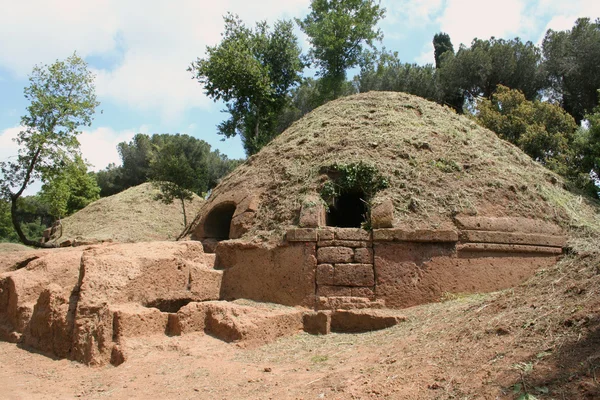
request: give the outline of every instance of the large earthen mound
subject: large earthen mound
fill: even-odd
[[[72,241],[81,242],[100,242],[104,241],[127,242],[174,240],[184,229],[182,208],[179,201],[167,205],[155,199],[159,192],[150,182],[138,186],[130,188],[118,194],[101,199],[91,204],[69,217],[62,220],[63,230],[58,242]],[[194,195],[193,201],[186,202],[186,209],[189,215],[195,215],[203,201],[200,197]]]
[[[375,195],[370,203],[393,209],[393,220],[387,225],[409,229],[435,229],[454,228],[456,215],[524,218],[551,222],[564,227],[571,226],[581,227],[596,219],[594,208],[586,206],[587,201],[566,191],[562,179],[533,160],[515,146],[498,138],[496,134],[478,125],[470,119],[456,114],[450,109],[411,95],[400,93],[373,92],[351,96],[333,101],[315,110],[293,125],[221,182],[203,205],[192,234],[194,238],[279,240],[286,229],[303,224],[302,208],[318,203],[323,185],[332,175],[326,171],[334,164],[365,163],[376,167],[389,183],[388,187]],[[322,221],[311,226],[323,226]]]

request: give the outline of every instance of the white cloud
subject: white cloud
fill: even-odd
[[[9,1],[3,2],[0,18],[0,64],[22,79],[31,71],[33,65],[37,63],[48,63],[60,58],[64,58],[76,50],[83,56],[105,52],[114,47],[115,20],[107,2],[68,0],[37,0],[33,1]]]
[[[600,17],[600,3],[596,0],[592,1],[586,0],[573,0],[568,2],[553,0],[540,0],[540,11],[552,16],[542,31],[537,43],[541,44],[546,33],[550,29],[557,31],[569,30],[574,26],[575,22],[578,18],[587,17],[593,20]]]
[[[461,43],[469,47],[473,38],[487,39],[493,36],[500,38],[509,38],[523,32],[525,28],[530,26],[530,22],[524,12],[525,8],[524,0],[504,0],[500,2],[492,2],[477,0],[448,0],[447,5],[443,13],[439,18],[441,31],[448,33],[456,51]]]
[[[116,131],[107,127],[100,127],[90,131],[84,131],[78,138],[81,145],[81,151],[84,158],[91,164],[90,170],[97,171],[103,169],[111,163],[121,164],[121,160],[117,150],[117,144],[124,141],[129,142],[136,134],[148,130],[143,127],[139,129],[131,129],[120,131]]]
[[[206,107],[211,103],[203,94],[200,85],[191,79],[191,74],[185,70],[191,62],[204,54],[206,45],[218,43],[223,26],[222,16],[228,11],[236,12],[248,24],[265,19],[272,21],[277,18],[300,16],[308,10],[309,0],[247,2],[242,0],[228,0],[217,2],[190,0],[167,2],[159,0],[133,1],[110,0],[100,1],[57,0],[38,0],[22,2],[5,2],[0,18],[0,64],[21,79],[27,75],[35,63],[47,63],[66,56],[75,50],[82,56],[96,56],[114,58],[114,53],[119,53],[117,65],[99,67],[96,85],[101,100],[107,99],[138,110],[158,112],[165,120],[175,120],[187,109]]]
[[[0,132],[0,161],[8,161],[12,157],[16,156],[18,152],[18,146],[14,140],[17,136],[17,135],[22,129],[21,125],[15,127],[7,128]]]
[[[435,64],[435,56],[433,44],[432,42],[428,42],[423,48],[422,52],[415,58],[415,62],[418,64],[422,65],[429,64]]]
[[[142,126],[136,129],[128,129],[120,131],[116,131],[107,127],[100,127],[93,130],[83,132],[78,138],[81,145],[82,156],[94,165],[89,169],[95,171],[103,169],[110,163],[120,164],[121,162],[117,149],[117,144],[124,141],[130,141],[136,133],[147,133],[150,127]],[[16,138],[22,127],[16,126],[0,131],[0,161],[7,161],[18,154],[18,146],[13,139]]]
[[[435,16],[443,7],[443,0],[403,0],[399,1],[390,1],[383,4],[387,11],[385,22],[387,24],[394,24],[398,23],[408,25],[409,27],[433,22]]]

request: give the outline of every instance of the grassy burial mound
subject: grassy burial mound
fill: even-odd
[[[298,225],[301,206],[315,200],[327,203],[329,211],[341,205],[344,195],[356,193],[374,205],[386,198],[393,203],[394,226],[409,229],[442,229],[453,226],[455,215],[502,217],[523,217],[555,223],[563,227],[590,228],[595,231],[599,225],[598,208],[587,199],[567,192],[563,179],[533,160],[514,145],[500,139],[491,131],[483,128],[467,117],[458,115],[449,109],[415,96],[402,93],[371,92],[338,99],[315,110],[297,122],[222,181],[213,191],[196,220],[197,225],[218,204],[229,198],[239,204],[236,199],[252,198],[248,210],[254,213],[246,222],[241,237],[277,240],[289,227]],[[354,210],[347,208],[346,214],[367,212],[358,205]],[[223,214],[234,212],[223,208]]]
[[[177,238],[184,228],[181,205],[177,200],[168,206],[155,198],[159,191],[149,182],[138,186],[130,188],[115,195],[100,199],[62,221],[63,234],[57,241],[75,240],[81,242],[91,242],[104,241],[127,242],[170,240]],[[191,213],[195,213],[204,200],[195,195],[191,202],[186,202],[186,209]]]

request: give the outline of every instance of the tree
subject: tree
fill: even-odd
[[[518,37],[512,40],[497,39],[493,38],[486,40],[474,39],[470,48],[461,46],[456,55],[446,51],[441,57],[440,82],[446,93],[453,93],[458,89],[471,104],[479,97],[490,99],[495,92],[498,85],[503,85],[513,89],[518,89],[524,94],[527,100],[533,100],[537,98],[541,89],[545,88],[545,78],[541,63],[541,52],[532,42],[523,43]]]
[[[597,91],[600,87],[600,18],[593,22],[588,18],[579,18],[571,30],[557,32],[549,29],[543,41],[544,65],[548,72],[552,90],[552,96],[561,102],[564,109],[575,118],[578,123],[583,119],[586,113],[591,113],[600,98]]]
[[[21,124],[24,128],[18,135],[16,141],[20,147],[16,160],[0,163],[2,174],[0,178],[0,195],[11,202],[11,216],[14,228],[22,243],[33,246],[44,246],[38,242],[30,240],[24,235],[18,220],[18,201],[27,187],[36,179],[45,182],[71,161],[79,153],[78,130],[79,126],[90,126],[95,109],[98,104],[96,100],[93,74],[89,71],[85,62],[74,53],[64,61],[56,61],[53,65],[35,66],[29,79],[30,85],[24,89],[25,98],[31,103],[27,108],[27,114],[21,118]]]
[[[434,35],[433,42],[434,50],[435,64],[436,68],[441,68],[441,59],[442,55],[448,52],[454,55],[454,48],[451,41],[450,36],[445,33],[441,32]]]
[[[110,163],[105,169],[95,172],[91,172],[100,188],[100,197],[107,197],[118,193],[124,190],[125,188],[123,184],[123,167],[118,166],[114,163]]]
[[[160,200],[167,204],[171,204],[175,199],[180,200],[184,217],[184,226],[187,226],[187,214],[184,201],[192,199],[194,193],[201,196],[217,184],[219,179],[231,170],[232,165],[227,158],[216,151],[211,152],[209,144],[188,135],[177,135],[153,135],[152,140],[154,148],[149,167],[151,180],[161,191]]]
[[[449,35],[445,33],[441,32],[434,35],[433,40],[434,52],[436,71],[436,81],[440,98],[438,101],[442,104],[450,106],[457,112],[462,114],[465,101],[465,95],[458,85],[456,81],[452,81],[446,80],[447,85],[441,85],[440,83],[439,72],[445,59],[449,59],[452,60],[454,56],[454,49]]]
[[[172,143],[167,143],[156,154],[151,164],[151,176],[154,183],[161,191],[161,195],[157,198],[170,205],[177,198],[181,203],[184,221],[184,227],[187,227],[187,215],[185,205],[185,200],[189,201],[193,199],[193,193],[199,190],[200,185],[197,178],[197,173],[191,165],[190,160]]]
[[[163,148],[168,150],[172,147],[177,150],[178,154],[188,158],[196,174],[196,179],[203,178],[202,182],[195,192],[200,195],[215,186],[220,179],[240,164],[242,160],[231,160],[217,150],[211,151],[208,143],[188,135],[173,134],[154,134],[150,136],[139,133],[129,142],[122,142],[117,145],[124,165],[118,166],[111,164],[105,169],[94,174],[100,188],[101,196],[113,195],[133,186],[150,181],[157,174],[153,171],[152,162],[156,159]]]
[[[254,29],[247,28],[238,17],[228,13],[225,17],[225,31],[220,45],[206,48],[207,58],[194,61],[189,69],[197,80],[202,84],[207,95],[216,101],[223,100],[231,118],[218,126],[219,133],[227,137],[240,135],[247,155],[254,154],[275,137],[278,115],[289,103],[289,90],[301,81],[300,74],[305,65],[300,58],[301,50],[296,37],[293,32],[293,24],[289,21],[276,21],[272,32],[266,22],[259,22]]]
[[[564,176],[580,187],[584,188],[589,186],[589,168],[586,172],[581,169],[581,154],[577,152],[575,143],[577,127],[574,119],[559,106],[548,102],[532,101],[527,100],[522,92],[499,85],[491,100],[483,99],[478,103],[476,119],[481,125],[497,133],[499,137],[516,145],[533,158],[552,170]]]
[[[600,190],[598,183],[600,180],[600,101],[598,105],[593,111],[595,112],[586,115],[585,117],[588,122],[588,127],[583,127],[579,129],[579,134],[576,140],[576,147],[582,155],[581,163],[581,167],[584,172],[591,173],[596,185],[593,189],[594,192],[598,197]]]
[[[402,63],[399,58],[397,52],[388,52],[384,50],[380,53],[375,53],[370,57],[366,57],[362,63],[360,74],[354,78],[354,83],[360,92],[375,91],[398,91],[413,94],[434,101],[439,101],[440,97],[439,89],[437,83],[435,70],[431,64],[421,66],[414,64]]]
[[[87,173],[87,166],[84,160],[79,156],[75,156],[74,160],[62,169],[54,176],[49,179],[42,187],[40,195],[43,201],[48,204],[51,215],[58,220],[75,212],[85,207],[99,198],[100,189],[94,177]]]
[[[317,65],[323,84],[322,97],[322,103],[340,96],[346,79],[346,70],[358,65],[364,45],[373,47],[374,41],[383,39],[383,35],[380,29],[375,29],[376,23],[385,16],[385,9],[373,0],[311,0],[311,12],[302,20],[296,20],[302,31],[307,34],[312,47],[309,53],[309,58]]]
[[[149,180],[150,170],[150,160],[154,151],[153,144],[150,137],[145,134],[137,133],[130,143],[122,142],[116,146],[122,161],[122,166],[121,173],[119,177],[123,190],[127,188],[139,185]]]

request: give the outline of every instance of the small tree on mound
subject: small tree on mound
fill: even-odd
[[[187,226],[187,212],[185,206],[185,201],[192,200],[194,194],[201,195],[209,189],[209,182],[211,178],[210,167],[212,159],[211,155],[216,155],[210,152],[210,145],[202,140],[198,140],[188,135],[182,135],[176,134],[159,137],[152,154],[149,166],[149,173],[151,181],[162,191],[158,198],[166,204],[170,204],[177,198],[181,203],[184,220],[184,226]]]
[[[2,174],[0,178],[0,195],[11,202],[11,216],[14,229],[23,244],[40,247],[48,247],[52,245],[29,240],[23,232],[17,217],[17,205],[26,188],[35,180],[48,181],[73,160],[79,153],[78,128],[82,126],[90,126],[95,109],[99,104],[96,100],[93,74],[88,70],[87,65],[81,58],[74,54],[63,61],[56,61],[53,65],[35,66],[29,79],[30,85],[24,90],[26,99],[31,101],[26,113],[21,119],[22,130],[15,141],[20,147],[16,160],[0,163]]]

